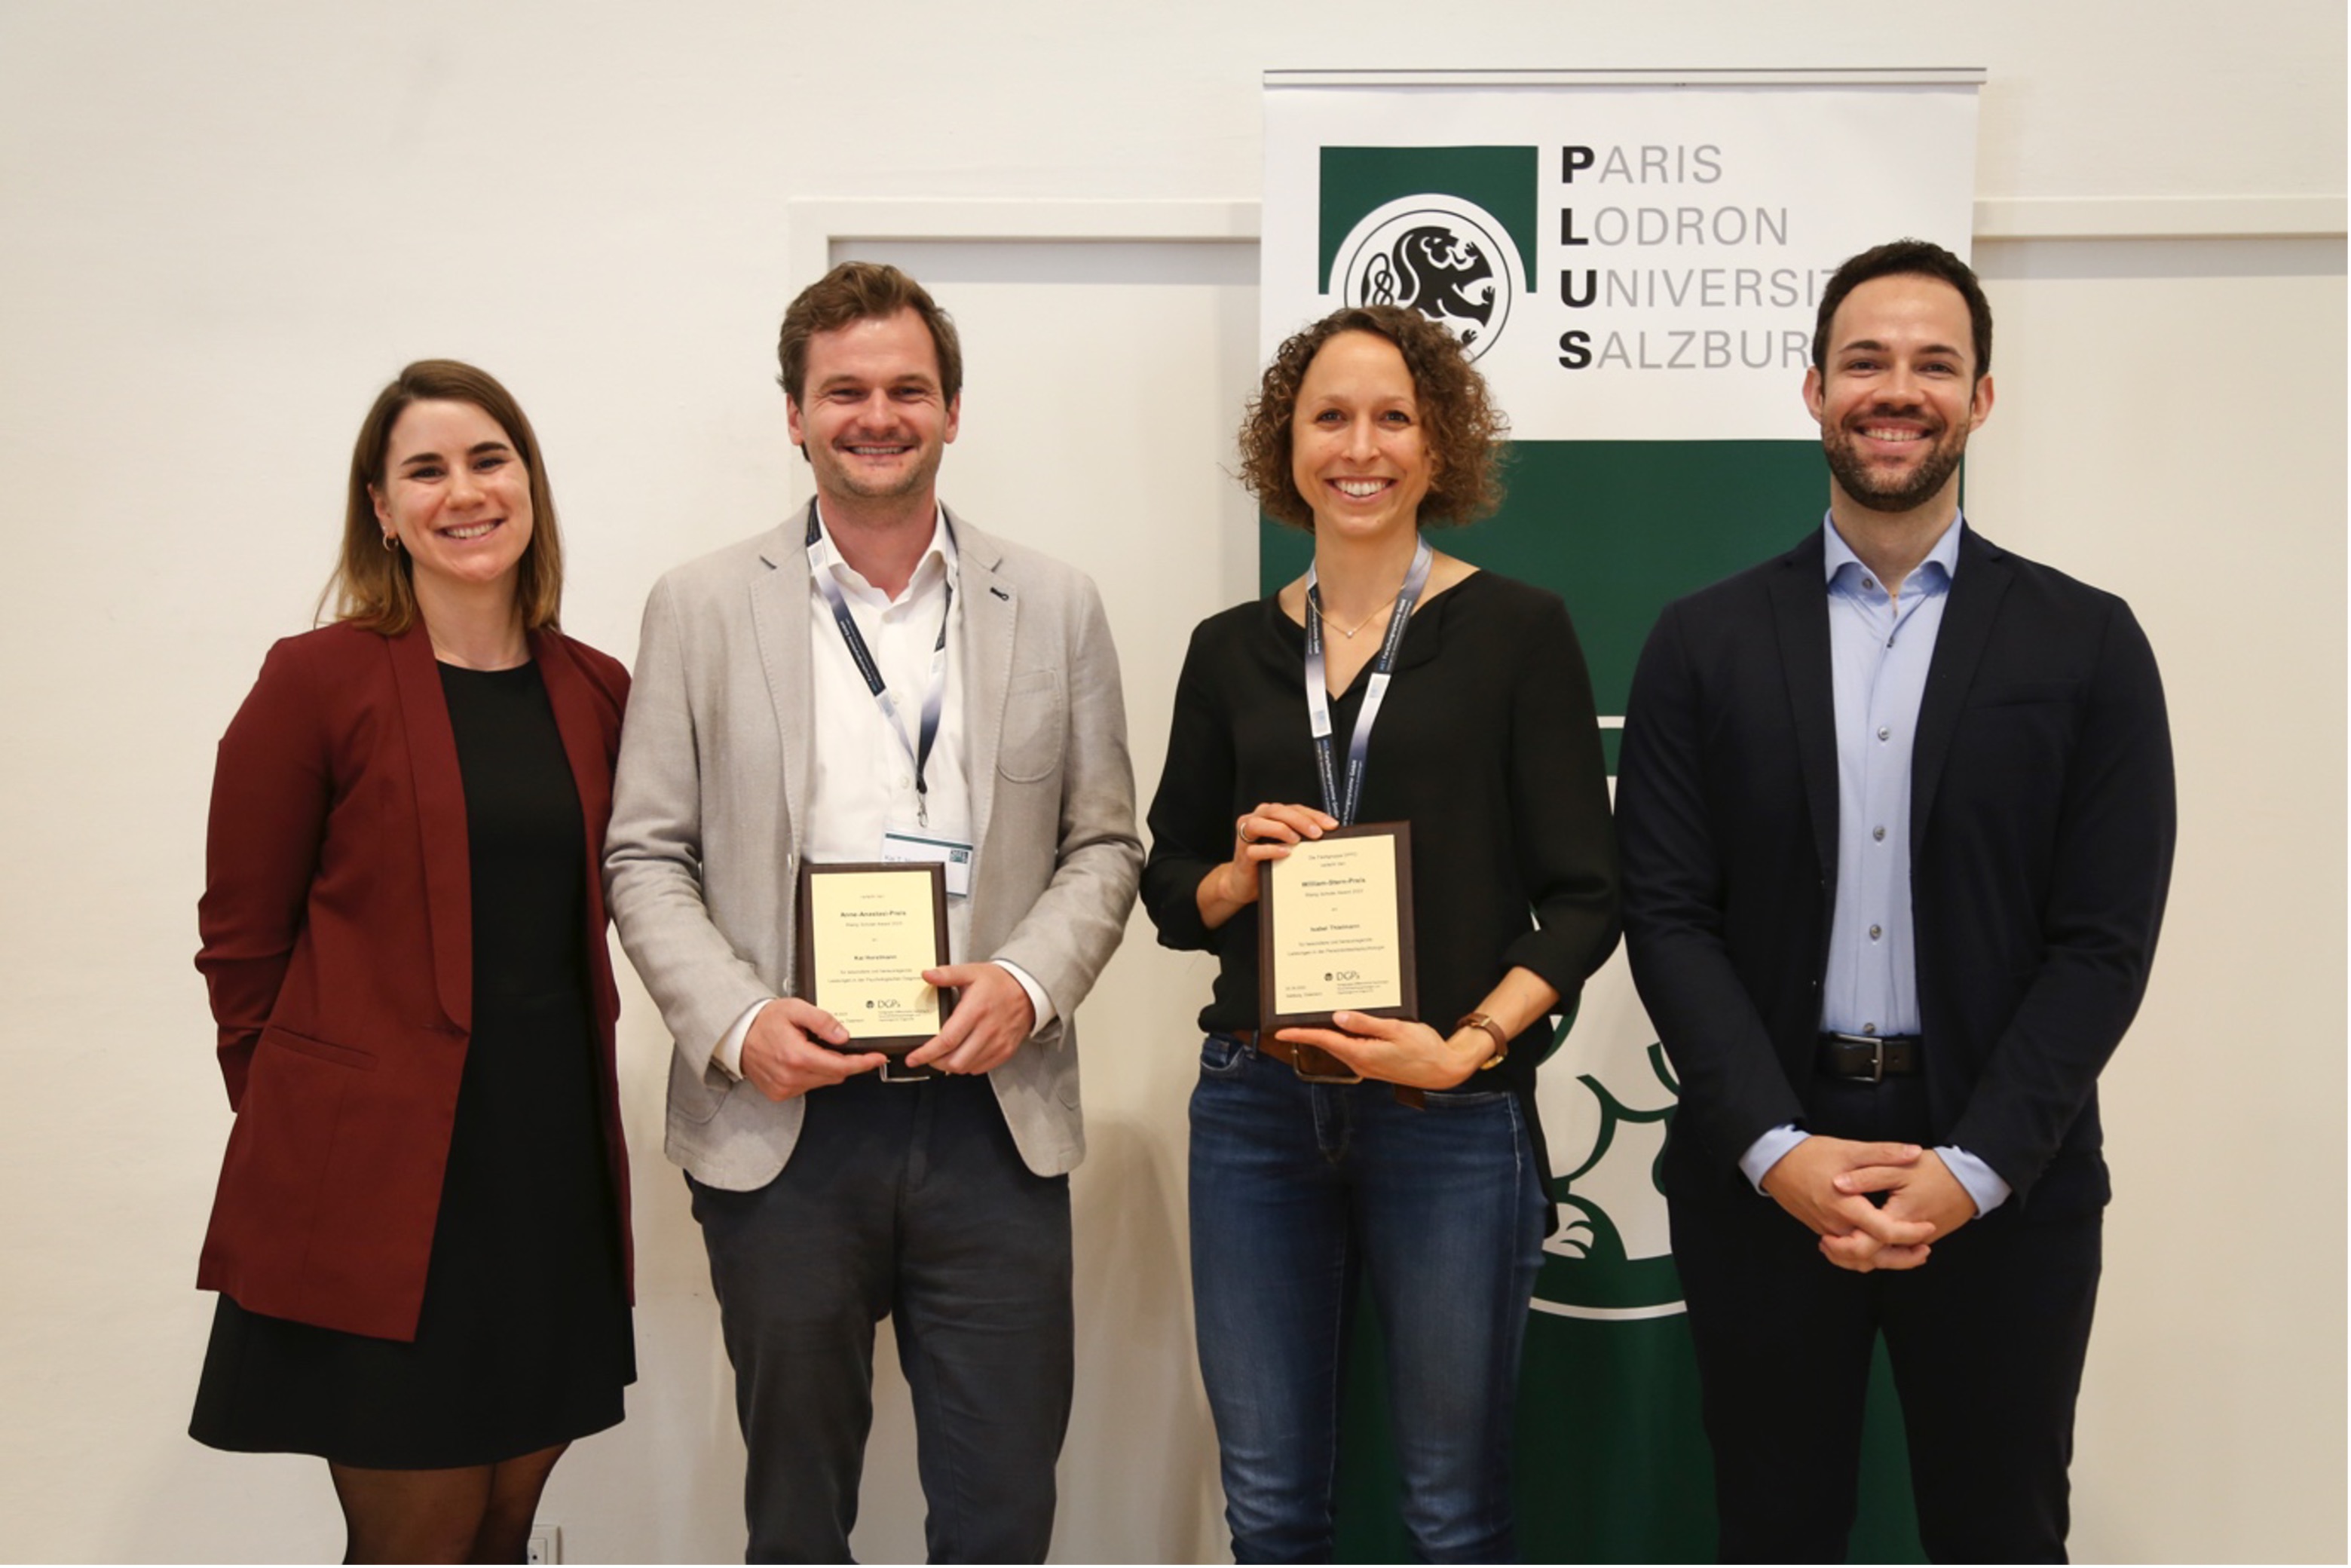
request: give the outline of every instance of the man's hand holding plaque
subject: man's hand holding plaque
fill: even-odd
[[[929,1066],[954,1075],[986,1073],[1008,1058],[1036,1030],[1036,1010],[1027,992],[1001,964],[981,961],[931,970],[924,977],[937,987],[951,988],[956,1002],[936,1038],[904,1059],[909,1068]]]
[[[883,1066],[886,1059],[877,1052],[853,1051],[847,1030],[829,1014],[795,996],[771,1001],[758,1010],[743,1041],[739,1058],[740,1074],[769,1099],[779,1103]]]

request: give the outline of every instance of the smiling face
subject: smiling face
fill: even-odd
[[[1857,285],[1836,310],[1828,333],[1824,369],[1806,371],[1805,402],[1822,429],[1824,452],[1838,495],[1875,513],[1907,513],[1931,506],[1943,512],[1954,508],[1957,472],[1970,435],[1991,411],[1991,378],[1976,374],[1970,309],[1957,288],[1932,277],[1897,273]]]
[[[1414,530],[1434,474],[1412,375],[1395,344],[1369,332],[1350,330],[1332,335],[1318,350],[1299,383],[1290,432],[1292,482],[1313,513],[1315,532],[1368,538]]]
[[[956,438],[960,397],[949,402],[942,393],[936,350],[929,330],[911,308],[889,317],[862,319],[809,339],[804,400],[788,397],[789,434],[812,464],[818,490],[827,502],[845,507],[867,500],[930,500],[945,445]]]
[[[378,523],[408,553],[420,603],[438,593],[503,582],[511,591],[518,565],[531,540],[534,522],[528,475],[506,430],[481,407],[463,401],[418,400],[400,413],[387,441],[382,477],[370,487]]]

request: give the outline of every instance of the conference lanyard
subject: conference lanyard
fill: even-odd
[[[1373,665],[1369,684],[1352,734],[1343,791],[1334,774],[1333,743],[1322,632],[1322,612],[1316,570],[1311,566],[1306,579],[1305,685],[1324,809],[1344,827],[1354,824],[1367,761],[1368,746],[1410,615],[1430,573],[1434,552],[1425,539],[1420,539]]]
[[[939,631],[931,659],[928,686],[921,708],[917,740],[909,737],[896,706],[891,700],[879,666],[853,620],[841,589],[830,568],[830,553],[820,529],[817,503],[810,501],[805,545],[811,575],[824,593],[847,649],[883,713],[913,764],[918,823],[927,827],[926,765],[940,727],[946,687],[947,636],[953,593],[952,579],[942,583],[945,601]]]

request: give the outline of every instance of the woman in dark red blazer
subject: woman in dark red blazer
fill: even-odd
[[[197,1282],[221,1293],[191,1433],[219,1448],[314,1453],[327,1458],[349,1530],[349,1561],[520,1561],[540,1488],[568,1442],[619,1422],[632,1365],[627,1181],[612,1051],[616,1009],[598,865],[628,678],[620,664],[557,631],[561,557],[554,507],[532,427],[502,385],[472,366],[433,360],[412,365],[376,399],[354,450],[333,624],[277,643],[221,744],[212,801],[198,966],[208,981],[229,1099],[235,1113]]]

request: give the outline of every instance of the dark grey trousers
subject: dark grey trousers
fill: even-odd
[[[913,1397],[931,1562],[1041,1563],[1049,1548],[1056,1503],[1055,1468],[1070,1415],[1073,1379],[1071,1228],[1067,1176],[1039,1177],[1023,1166],[987,1081],[957,1077],[893,1087],[868,1074],[810,1094],[802,1134],[785,1170],[764,1188],[737,1194],[688,1180],[711,1267],[747,1448],[747,1563],[848,1562],[872,1408],[874,1325],[893,1315],[902,1366]]]

